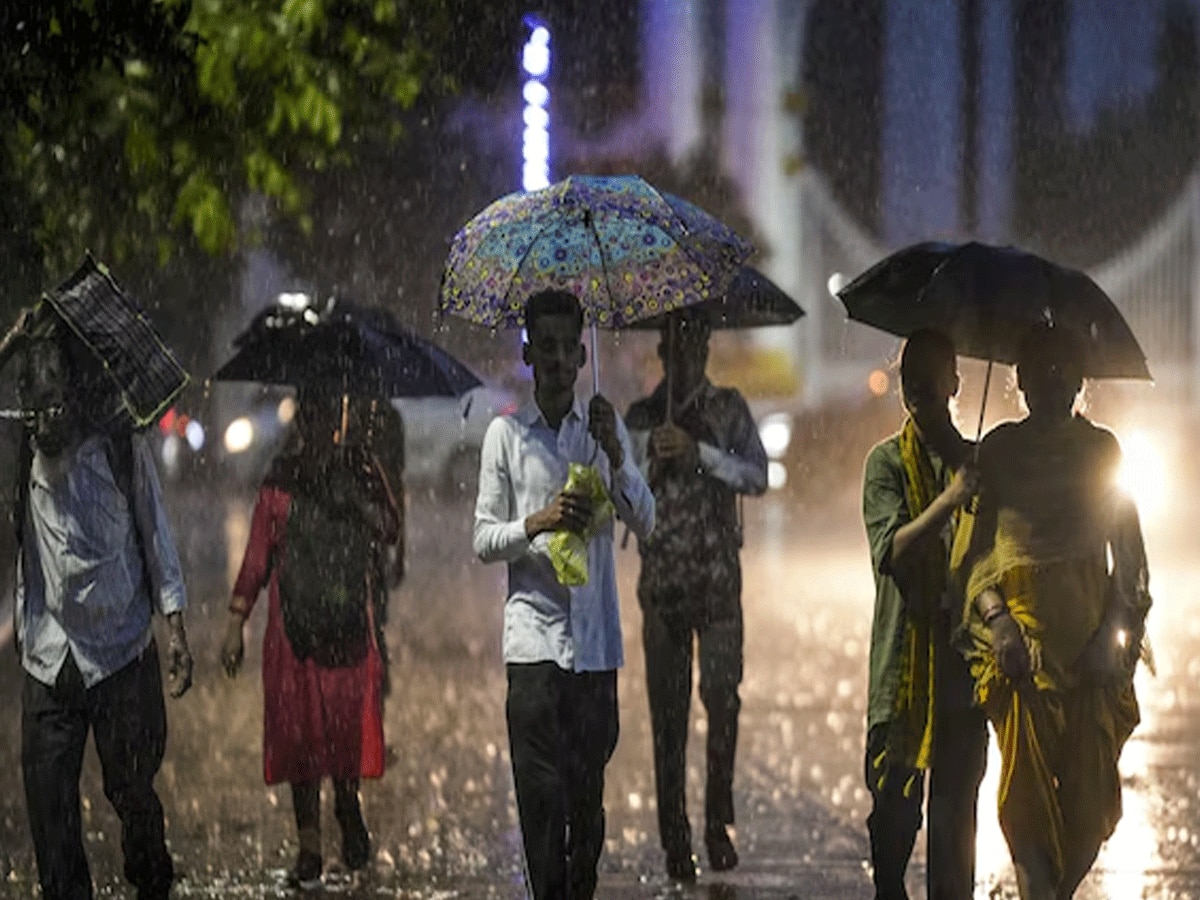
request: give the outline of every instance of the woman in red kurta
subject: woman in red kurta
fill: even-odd
[[[292,882],[314,882],[322,873],[319,781],[326,776],[334,781],[336,816],[342,832],[342,861],[352,870],[368,863],[371,845],[358,798],[359,778],[380,778],[384,768],[382,697],[383,668],[373,621],[369,622],[366,654],[356,663],[331,669],[319,666],[312,658],[297,659],[284,627],[279,584],[289,515],[297,483],[306,478],[330,479],[335,468],[352,474],[364,518],[380,546],[394,541],[398,519],[388,486],[373,456],[356,447],[336,448],[319,422],[312,402],[303,404],[297,419],[302,444],[299,451],[281,457],[260,489],[254,510],[249,540],[233,593],[222,657],[228,675],[235,675],[244,655],[242,628],[263,586],[268,586],[268,615],[263,647],[264,727],[264,776],[267,784],[291,783],[300,848]],[[384,587],[369,582],[365,597]],[[369,618],[374,616],[374,603],[367,604]],[[373,568],[366,577],[375,581]]]

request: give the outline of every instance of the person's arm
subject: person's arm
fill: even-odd
[[[912,556],[914,550],[927,541],[938,536],[956,509],[968,503],[979,489],[979,472],[971,465],[964,465],[954,476],[950,483],[919,515],[898,529],[893,537],[891,551],[891,564],[897,568],[903,568]]]
[[[757,426],[744,399],[738,394],[733,394],[728,401],[735,406],[731,412],[734,417],[730,450],[725,450],[703,441],[698,441],[698,458],[701,469],[707,474],[723,482],[738,493],[755,496],[763,494],[767,487],[768,457],[762,445]]]
[[[1092,674],[1110,678],[1128,675],[1142,651],[1145,619],[1151,605],[1148,566],[1138,512],[1132,499],[1123,493],[1115,491],[1111,500],[1113,512],[1108,543],[1112,558],[1111,589],[1103,620],[1079,658],[1081,667]]]
[[[495,418],[488,426],[481,449],[480,468],[473,534],[473,548],[478,557],[485,563],[514,560],[529,551],[533,535],[527,533],[525,518],[514,518],[515,495],[507,462],[504,444],[507,430],[510,426],[504,418]]]
[[[637,462],[632,440],[621,419],[617,417],[615,422],[618,439],[624,448],[622,466],[612,469],[612,481],[611,498],[615,508],[617,517],[629,527],[639,539],[644,539],[652,532],[655,522],[655,502],[653,494]]]
[[[1032,661],[1022,633],[1001,593],[995,588],[986,588],[975,598],[974,605],[981,622],[989,629],[993,655],[1000,670],[1011,682],[1019,684],[1029,677],[1032,671]]]
[[[1133,500],[1124,494],[1115,499],[1114,519],[1110,543],[1113,561],[1112,577],[1114,584],[1112,604],[1123,617],[1126,625],[1136,631],[1139,636],[1152,602],[1149,590],[1149,578],[1148,563],[1138,510]]]
[[[903,485],[903,474],[898,463],[891,461],[886,445],[879,445],[872,450],[865,461],[862,512],[874,571],[877,576],[893,577],[893,541],[898,530],[910,521]]]
[[[285,502],[276,487],[263,484],[258,493],[252,515],[248,541],[229,603],[226,630],[221,649],[221,661],[226,674],[235,677],[244,658],[244,626],[270,573],[273,554],[278,541],[276,507]]]
[[[186,594],[179,557],[162,498],[161,486],[150,447],[144,438],[136,435],[133,439],[134,475],[134,513],[143,546],[143,555],[155,607],[164,616],[169,617],[184,610],[187,604]]]
[[[139,532],[143,559],[154,605],[167,620],[169,634],[168,645],[168,681],[171,695],[176,698],[185,694],[192,684],[193,661],[188,645],[183,617],[187,602],[180,561],[161,495],[161,487],[151,451],[144,438],[135,435],[132,439],[134,467],[134,526]]]

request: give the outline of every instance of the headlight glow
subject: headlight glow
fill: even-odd
[[[241,453],[249,449],[254,439],[254,426],[249,418],[243,416],[232,421],[227,428],[224,435],[224,444],[227,451],[232,454]]]
[[[1171,489],[1167,455],[1151,434],[1142,430],[1133,430],[1121,435],[1122,459],[1117,475],[1117,485],[1135,501],[1142,519],[1151,520],[1159,518],[1166,512]]]
[[[185,427],[184,436],[189,446],[194,452],[198,452],[203,449],[206,438],[205,431],[200,422],[194,419],[190,419]]]
[[[768,485],[770,489],[775,490],[781,489],[787,485],[787,470],[783,463],[773,460],[768,463]]]
[[[789,447],[792,435],[791,417],[783,413],[776,413],[767,416],[760,422],[759,429],[760,439],[769,458],[778,459],[784,455]]]

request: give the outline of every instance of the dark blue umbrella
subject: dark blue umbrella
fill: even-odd
[[[237,352],[212,378],[219,381],[247,381],[295,386],[302,391],[392,398],[405,397],[461,396],[483,383],[463,364],[434,343],[401,326],[383,311],[363,309],[336,299],[323,308],[274,306],[259,314],[247,330],[234,341]]]

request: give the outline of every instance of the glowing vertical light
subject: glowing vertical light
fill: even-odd
[[[523,85],[522,94],[525,104],[523,115],[522,166],[522,187],[526,190],[534,190],[548,186],[550,182],[550,94],[546,81],[551,65],[550,32],[542,22],[526,16],[526,24],[531,30],[522,52],[521,63],[526,80]]]

